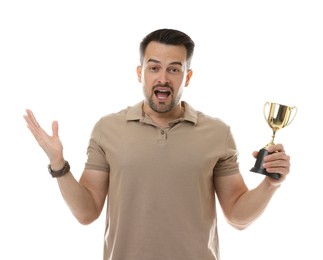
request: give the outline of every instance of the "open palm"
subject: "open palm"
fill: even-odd
[[[35,138],[38,143],[45,152],[47,155],[51,163],[54,162],[61,160],[63,157],[63,146],[59,138],[58,133],[58,123],[57,121],[53,121],[52,126],[52,136],[48,135],[42,128],[37,121],[32,111],[28,109],[26,111],[26,115],[24,115],[24,119],[26,120],[27,124],[27,126]]]

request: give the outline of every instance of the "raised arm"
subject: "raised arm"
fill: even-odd
[[[102,210],[108,190],[108,174],[105,172],[90,170],[85,170],[82,175],[80,181],[76,180],[70,170],[64,175],[56,179],[64,199],[74,215],[81,224],[88,224],[98,218]],[[53,171],[60,171],[64,166],[66,161],[65,161],[63,153],[63,146],[58,134],[58,122],[54,121],[52,124],[52,135],[50,136],[45,132],[37,121],[32,111],[27,109],[24,118],[27,123],[27,126],[40,146],[49,158],[50,166]]]
[[[226,218],[229,223],[236,228],[240,229],[244,229],[257,219],[262,214],[275,192],[280,186],[285,179],[290,169],[290,157],[285,153],[283,145],[280,144],[274,145],[268,148],[268,152],[276,152],[266,157],[264,167],[269,172],[276,172],[282,174],[281,178],[277,180],[266,176],[260,184],[255,189],[249,190],[246,185],[241,175],[224,176],[215,178],[215,187],[218,198]],[[253,156],[257,156],[257,152],[254,152]]]

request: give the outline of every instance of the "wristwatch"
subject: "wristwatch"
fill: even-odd
[[[70,170],[70,166],[68,162],[66,160],[64,166],[61,170],[55,171],[54,172],[51,168],[51,167],[50,163],[48,166],[48,170],[52,177],[54,178],[61,177],[68,173]]]

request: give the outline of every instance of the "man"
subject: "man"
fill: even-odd
[[[226,218],[231,225],[239,229],[245,228],[261,215],[274,193],[285,179],[290,170],[290,159],[281,144],[269,146],[268,151],[273,153],[266,156],[263,166],[269,172],[281,173],[281,178],[275,179],[265,176],[262,182],[253,190],[248,189],[240,173],[237,161],[237,149],[229,127],[221,120],[207,116],[195,110],[187,103],[180,100],[184,89],[188,86],[192,75],[190,64],[194,49],[194,43],[189,36],[180,31],[169,29],[161,29],[148,34],[140,43],[140,64],[137,68],[138,81],[142,84],[145,98],[142,102],[116,113],[104,116],[94,125],[87,152],[88,157],[84,171],[79,181],[74,178],[63,154],[63,146],[58,135],[58,124],[55,120],[52,125],[52,136],[48,135],[37,122],[31,110],[24,116],[28,127],[50,160],[49,171],[56,177],[64,199],[79,222],[83,224],[89,224],[98,218],[107,199],[107,219],[104,248],[104,260],[210,260],[219,259],[219,254],[215,200],[218,199]],[[256,157],[257,151],[252,154]]]

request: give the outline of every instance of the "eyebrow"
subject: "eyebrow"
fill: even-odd
[[[173,61],[175,62],[172,62],[168,65],[176,65],[183,66],[183,64],[182,63],[178,61]],[[153,59],[148,59],[147,63],[151,62],[158,63],[162,63],[160,61]]]

